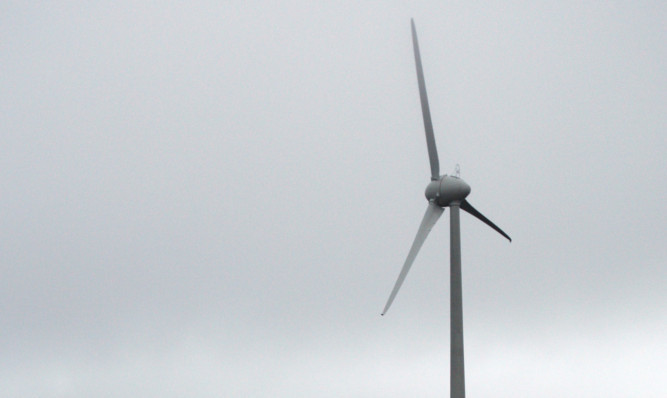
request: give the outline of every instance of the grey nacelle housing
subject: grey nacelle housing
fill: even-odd
[[[470,186],[460,178],[453,176],[444,175],[439,179],[428,184],[426,188],[425,195],[429,201],[433,200],[438,206],[448,206],[454,202],[460,202],[466,198],[471,191]]]

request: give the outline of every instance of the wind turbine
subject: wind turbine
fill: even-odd
[[[382,313],[386,314],[393,301],[427,236],[444,211],[444,207],[450,207],[451,214],[450,219],[450,398],[465,398],[465,393],[462,298],[460,232],[459,209],[463,210],[477,218],[495,230],[511,242],[511,238],[497,226],[473,207],[466,199],[471,190],[469,185],[458,176],[439,175],[439,163],[432,125],[417,36],[414,20],[411,20],[412,36],[419,90],[431,171],[431,182],[427,185],[425,193],[428,204],[426,211],[411,248],[392,291]]]

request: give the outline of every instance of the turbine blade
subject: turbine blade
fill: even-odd
[[[438,180],[440,176],[439,171],[439,161],[434,136],[426,89],[417,36],[414,20],[411,19],[413,45],[417,74],[419,90],[427,144],[432,177],[431,175],[431,180]]]
[[[513,240],[509,236],[496,225],[477,210],[465,199],[460,203],[460,208],[465,211],[477,218],[495,230],[511,242]]]
[[[403,282],[417,255],[432,228],[445,210],[431,202],[429,204],[420,226],[405,262],[388,300],[381,315],[383,315],[387,312]]]

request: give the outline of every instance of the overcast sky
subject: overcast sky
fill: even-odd
[[[513,237],[512,244],[467,213],[461,214],[466,381],[468,397],[667,397],[667,50],[667,3],[659,1],[339,2],[330,6],[301,2],[6,2],[0,7],[0,397],[443,397],[449,393],[449,212],[433,229],[387,316],[379,317],[426,209],[424,190],[430,176],[410,35],[410,17],[417,25],[442,173],[452,173],[457,163],[472,189],[469,201]]]

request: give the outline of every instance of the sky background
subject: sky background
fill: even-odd
[[[468,397],[667,397],[667,125],[667,3],[659,1],[345,2],[319,6],[307,1],[77,2],[4,2],[0,13],[0,397],[443,397],[449,393],[449,212],[433,229],[387,316],[379,317],[427,206],[423,193],[430,176],[410,35],[410,17],[417,25],[442,173],[453,173],[456,163],[473,190],[468,201],[512,236],[512,244],[467,213],[461,214],[466,381]]]

